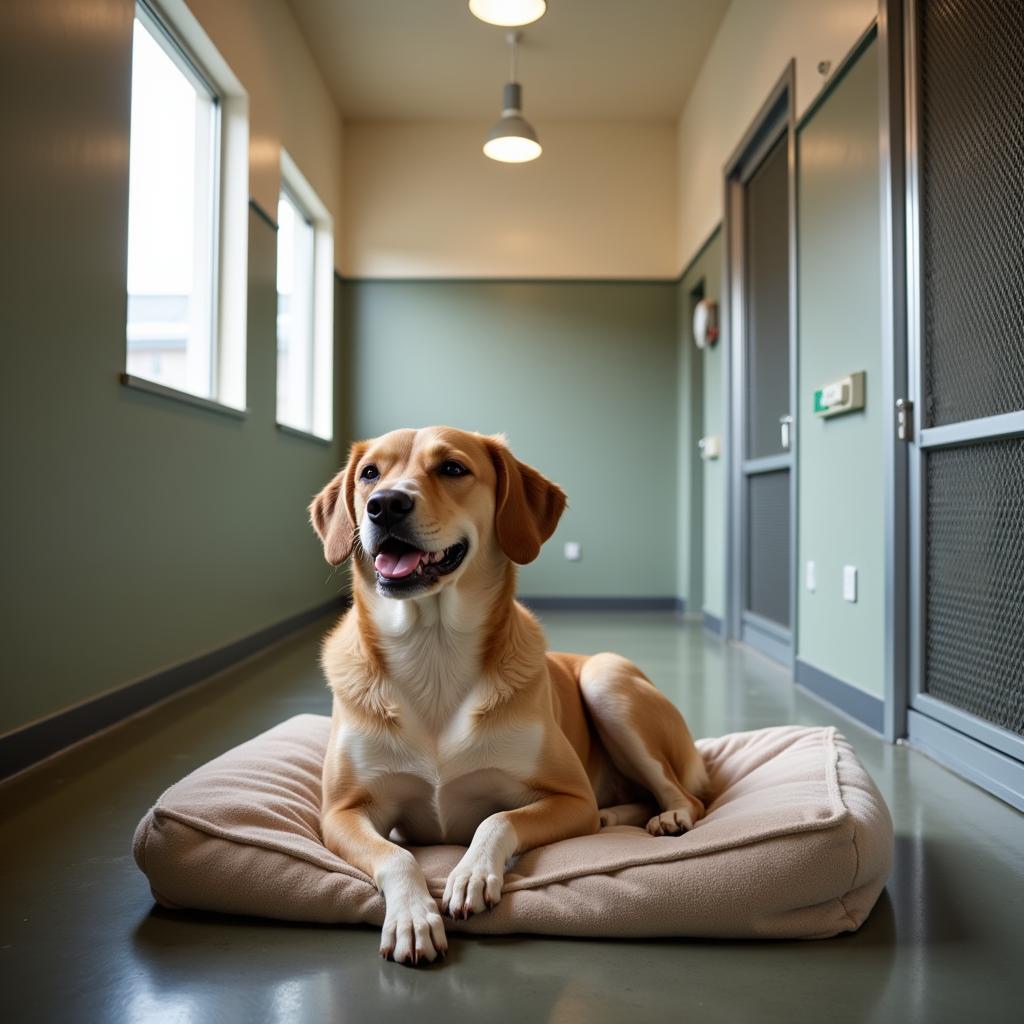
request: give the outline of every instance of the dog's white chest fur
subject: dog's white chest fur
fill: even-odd
[[[395,730],[370,734],[357,730],[342,731],[338,742],[371,798],[375,816],[381,814],[380,826],[397,828],[405,839],[420,844],[453,843],[468,844],[479,823],[494,812],[522,806],[536,799],[536,793],[521,781],[533,774],[540,751],[543,730],[540,722],[500,728],[473,726],[472,709],[479,705],[482,694],[473,691],[448,725],[436,738],[408,702],[398,701],[399,725]]]
[[[449,843],[468,844],[480,822],[493,813],[534,802],[538,796],[524,781],[535,775],[543,738],[542,722],[517,720],[498,725],[477,713],[493,692],[493,685],[480,671],[476,623],[464,623],[471,629],[452,629],[440,618],[425,618],[421,609],[415,622],[401,619],[383,624],[381,644],[389,668],[390,697],[398,712],[398,727],[386,732],[343,731],[338,740],[384,821],[378,824],[396,828],[407,841],[424,844]]]

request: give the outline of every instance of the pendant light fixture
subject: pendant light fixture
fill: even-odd
[[[469,0],[469,10],[479,19],[490,24],[506,27],[519,27],[534,22],[545,14],[547,5],[545,0]]]
[[[534,160],[541,155],[542,149],[534,129],[522,115],[522,86],[517,82],[516,66],[517,50],[520,33],[512,32],[508,36],[511,53],[511,79],[504,87],[502,117],[491,130],[483,148],[484,154],[494,160],[507,163],[521,163]]]

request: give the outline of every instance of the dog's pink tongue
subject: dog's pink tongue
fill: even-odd
[[[374,562],[375,570],[382,576],[389,579],[394,579],[406,577],[414,572],[420,563],[423,556],[422,552],[413,550],[398,555],[388,552],[382,552],[377,555]]]

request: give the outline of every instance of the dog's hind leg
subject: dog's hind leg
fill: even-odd
[[[704,814],[703,798],[707,795],[708,783],[707,771],[683,717],[671,702],[628,660],[617,655],[604,653],[589,657],[581,667],[579,683],[582,696],[600,739],[619,772],[651,793],[661,811],[647,822],[647,830],[654,835],[676,835],[692,827]]]

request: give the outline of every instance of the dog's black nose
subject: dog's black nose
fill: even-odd
[[[414,508],[414,498],[402,490],[385,490],[374,493],[367,502],[367,513],[372,522],[378,525],[386,527],[394,525],[406,517]]]

